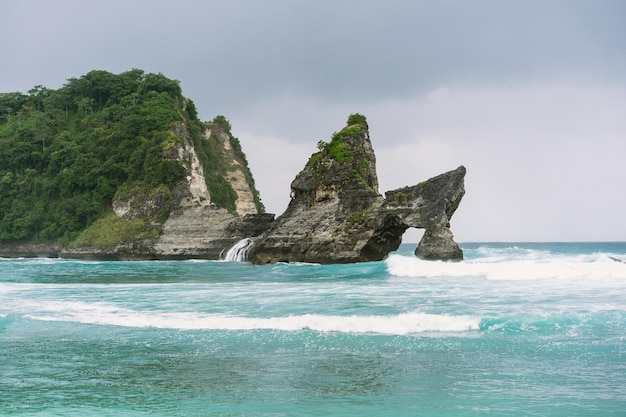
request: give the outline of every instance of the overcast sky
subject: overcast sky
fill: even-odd
[[[210,120],[220,113],[228,118],[246,153],[267,211],[281,214],[289,202],[290,183],[304,165],[320,139],[326,140],[343,127],[350,112],[366,115],[377,160],[380,192],[413,184],[465,164],[467,171],[465,196],[450,225],[457,241],[565,241],[626,240],[626,0],[573,0],[475,1],[259,0],[199,1],[121,0],[92,1],[82,0],[0,0],[0,92],[27,91],[36,85],[59,89],[69,77],[79,77],[96,68],[116,73],[138,68],[179,80],[185,96],[194,100],[201,119]],[[419,234],[407,233],[406,240],[419,239]]]

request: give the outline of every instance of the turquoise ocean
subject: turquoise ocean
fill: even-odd
[[[542,416],[626,416],[626,262],[626,243],[461,243],[466,260],[456,263],[420,261],[412,255],[415,245],[403,245],[384,261],[349,265],[280,264],[255,266],[245,262],[203,261],[98,262],[61,259],[0,259],[0,416]]]

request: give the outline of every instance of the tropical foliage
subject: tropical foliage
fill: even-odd
[[[353,136],[359,134],[366,125],[366,121],[365,116],[355,113],[348,116],[347,125],[340,131],[333,133],[330,143],[320,139],[317,144],[318,152],[312,155],[307,164],[311,165],[324,156],[339,162],[352,162],[354,158],[354,152],[345,148],[349,147],[345,139],[349,136]]]
[[[110,214],[112,200],[122,185],[152,189],[166,187],[171,190],[184,179],[184,170],[181,162],[165,156],[180,139],[172,133],[172,126],[178,124],[186,126],[196,144],[201,143],[203,126],[199,120],[193,102],[183,97],[179,83],[164,76],[135,69],[117,75],[104,71],[92,71],[79,78],[71,78],[58,90],[37,86],[26,93],[0,93],[0,241],[60,241],[68,245],[88,226]],[[207,148],[204,153],[206,163],[215,165],[218,158]],[[230,196],[217,203],[229,208],[235,203],[227,189]],[[209,192],[213,195],[215,187],[227,188],[227,184],[210,184]],[[136,230],[141,224],[136,222],[132,233],[140,233]]]

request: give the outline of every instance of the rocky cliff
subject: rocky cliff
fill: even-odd
[[[202,142],[213,148],[213,152],[220,156],[219,164],[223,165],[222,173],[212,172],[212,176],[220,175],[236,194],[234,211],[212,203],[205,183],[214,179],[205,175],[203,166],[194,147],[187,141],[183,141],[179,150],[179,159],[185,165],[187,182],[182,187],[185,198],[173,210],[163,225],[161,236],[149,251],[152,257],[162,259],[173,259],[196,258],[219,259],[225,251],[239,240],[251,236],[256,236],[266,229],[274,218],[273,214],[262,214],[258,208],[259,198],[245,159],[233,149],[233,138],[229,131],[216,124],[205,125]]]
[[[178,81],[137,69],[117,74],[96,69],[79,78],[72,78],[58,91],[38,86],[27,93],[0,93],[0,256],[57,256],[120,259],[151,259],[196,257],[217,258],[221,251],[245,236],[256,236],[274,217],[266,215],[239,141],[231,134],[229,121],[221,115],[210,122],[200,122],[193,101],[184,97]]]
[[[117,75],[97,70],[73,79],[56,91],[37,86],[27,94],[0,92],[0,256],[55,256],[108,259],[218,259],[231,248],[250,249],[249,258],[253,263],[296,262],[341,263],[380,260],[399,246],[403,232],[410,227],[426,229],[415,255],[427,259],[462,259],[462,252],[453,240],[449,222],[464,193],[464,167],[459,168],[419,184],[387,192],[385,198],[379,193],[375,157],[365,116],[351,114],[345,127],[332,135],[330,142],[320,141],[316,152],[291,184],[291,200],[286,211],[278,218],[265,213],[245,156],[225,117],[218,116],[210,122],[200,122],[193,102],[183,96],[178,81],[135,69]]]
[[[130,228],[131,238],[107,246],[90,244],[93,231],[99,227],[97,222],[77,239],[78,244],[68,246],[14,245],[0,250],[0,254],[38,255],[109,259],[220,259],[236,243],[246,238],[247,259],[256,264],[283,262],[344,263],[382,260],[400,245],[403,233],[410,227],[426,229],[415,253],[418,257],[431,260],[459,260],[464,257],[450,230],[450,221],[464,194],[465,167],[460,167],[410,187],[387,191],[384,198],[378,191],[375,155],[370,141],[368,125],[364,116],[351,114],[346,127],[333,135],[331,141],[318,143],[319,152],[313,154],[302,171],[296,176],[291,185],[291,200],[285,212],[275,220],[273,214],[259,213],[257,194],[245,161],[233,151],[233,144],[227,131],[213,124],[206,124],[201,143],[195,143],[184,125],[177,125],[171,130],[177,139],[164,157],[180,163],[184,170],[184,179],[175,188],[131,189],[117,193],[112,205],[115,221]],[[220,174],[222,181],[231,185],[236,197],[236,204],[229,208],[216,204],[208,185]],[[208,146],[220,159],[208,168],[202,154]],[[220,173],[216,172],[215,163],[223,164]]]
[[[186,126],[178,124],[171,129],[177,140],[164,156],[181,164],[184,171],[184,179],[172,190],[164,189],[148,192],[137,190],[117,194],[112,206],[115,215],[127,223],[142,220],[150,223],[158,232],[151,236],[143,237],[139,235],[129,241],[108,246],[84,244],[80,243],[61,249],[60,255],[67,257],[119,259],[219,259],[227,249],[243,238],[259,235],[268,228],[274,218],[273,214],[260,213],[258,209],[259,198],[244,156],[233,149],[233,138],[228,129],[214,123],[207,123],[200,143],[194,142]],[[217,179],[221,180],[222,188],[234,193],[233,205],[230,210],[223,204],[216,204],[207,185]],[[200,156],[203,151],[211,152],[213,165],[206,168]],[[159,220],[159,212],[167,213],[165,217]],[[89,234],[89,229],[83,234]]]
[[[417,256],[425,259],[462,260],[462,252],[453,239],[449,222],[463,197],[465,168],[461,167],[411,187],[388,191],[384,199],[378,192],[375,156],[371,145],[366,118],[360,115],[351,115],[345,128],[334,134],[330,143],[319,142],[320,152],[313,155],[291,184],[291,201],[286,211],[274,221],[268,231],[257,239],[249,254],[250,261],[257,264],[283,262],[345,263],[382,260],[389,252],[398,248],[403,234],[408,227],[425,228],[425,233],[416,251]]]

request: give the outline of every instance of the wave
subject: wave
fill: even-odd
[[[392,276],[407,277],[483,277],[489,280],[530,280],[553,279],[574,279],[578,278],[591,279],[615,279],[624,280],[626,276],[626,264],[619,262],[604,254],[549,257],[539,258],[533,254],[527,257],[509,259],[505,258],[494,260],[493,258],[453,262],[424,261],[415,257],[396,255],[389,256],[385,262],[388,271]]]
[[[79,322],[85,324],[107,325],[142,328],[155,328],[189,330],[267,330],[293,331],[310,330],[321,332],[365,333],[392,335],[406,335],[429,332],[462,332],[480,329],[480,318],[468,316],[457,316],[430,314],[419,312],[410,312],[387,316],[379,315],[351,315],[347,316],[314,314],[292,315],[280,317],[246,317],[217,314],[206,314],[195,312],[168,312],[138,311],[100,304],[84,303],[52,303],[47,305],[43,311],[24,315],[31,320]]]
[[[391,315],[338,315],[306,314],[277,317],[249,317],[187,312],[138,311],[109,305],[74,302],[48,303],[40,312],[22,315],[25,319],[53,322],[69,322],[91,325],[182,330],[239,331],[271,330],[276,331],[295,332],[308,330],[323,333],[367,334],[388,335],[468,335],[472,332],[500,335],[530,333],[542,336],[573,337],[600,335],[604,338],[624,340],[623,326],[626,312],[613,308],[597,311],[575,312],[560,312],[544,314],[523,313],[518,315],[495,317],[480,317],[465,315],[432,314],[421,312],[410,312]],[[0,316],[0,330],[14,322],[20,315],[11,314]]]

